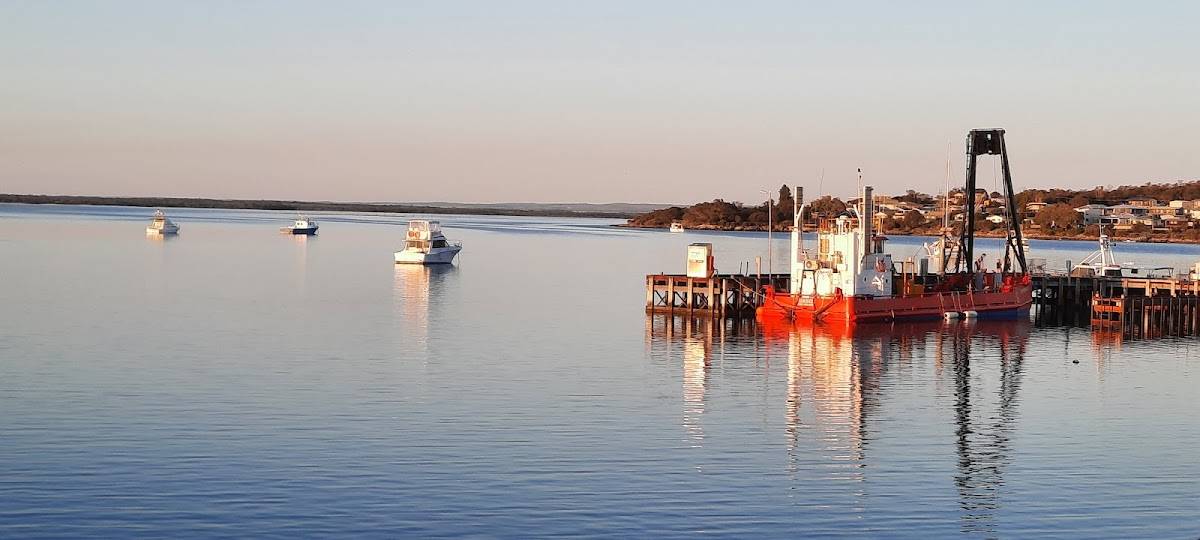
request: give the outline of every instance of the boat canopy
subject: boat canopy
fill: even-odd
[[[422,232],[437,233],[441,231],[440,223],[439,221],[417,220],[411,220],[408,225],[408,229]]]

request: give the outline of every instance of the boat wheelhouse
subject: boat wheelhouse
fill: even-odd
[[[1091,254],[1071,269],[1070,275],[1078,277],[1124,277],[1147,278],[1170,278],[1174,272],[1174,267],[1143,267],[1130,262],[1118,263],[1113,252],[1111,240],[1101,227],[1099,238],[1099,249]]]

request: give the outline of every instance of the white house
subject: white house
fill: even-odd
[[[1075,211],[1080,213],[1083,220],[1084,225],[1090,225],[1100,223],[1102,218],[1107,215],[1111,215],[1111,209],[1107,205],[1099,204],[1088,204],[1075,208]]]

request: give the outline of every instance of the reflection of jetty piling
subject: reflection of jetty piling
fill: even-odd
[[[773,285],[778,289],[787,290],[790,275],[779,273],[755,275],[717,274],[707,277],[690,277],[686,275],[655,274],[646,276],[646,312],[702,315],[735,318],[754,317],[755,309],[760,306],[763,298],[761,293],[765,285]]]

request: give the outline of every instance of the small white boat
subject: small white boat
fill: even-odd
[[[1118,263],[1113,252],[1110,239],[1102,230],[1099,239],[1100,248],[1071,269],[1070,275],[1084,277],[1102,276],[1107,277],[1136,277],[1140,278],[1153,277],[1170,277],[1174,271],[1174,267],[1143,267],[1130,262]]]
[[[670,226],[670,232],[675,233],[680,233],[685,231],[685,230],[681,222],[677,221],[673,221]]]
[[[406,238],[405,248],[394,253],[396,264],[450,264],[462,248],[461,243],[448,241],[443,234],[438,221],[414,220],[409,222]]]
[[[296,235],[312,235],[316,234],[319,227],[316,221],[304,216],[298,216],[291,226],[280,227],[280,233]]]
[[[179,228],[176,224],[166,217],[165,213],[161,210],[156,210],[150,225],[146,227],[146,233],[154,235],[169,235],[178,233]]]

